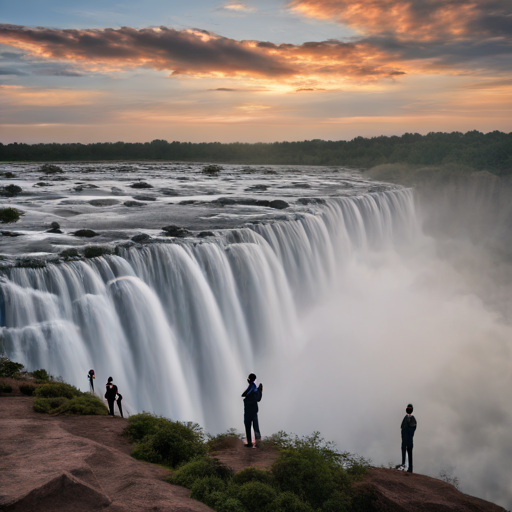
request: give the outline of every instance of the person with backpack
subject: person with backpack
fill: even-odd
[[[246,431],[246,437],[247,443],[243,446],[248,447],[253,447],[251,431],[251,428],[254,428],[256,446],[261,437],[258,419],[258,402],[260,402],[262,397],[263,385],[261,384],[257,387],[255,383],[257,376],[253,373],[249,374],[247,381],[249,385],[242,395],[244,399],[244,423]]]
[[[88,373],[88,377],[90,386],[90,392],[93,393],[94,393],[94,385],[95,373],[93,369],[90,369]]]
[[[408,404],[406,408],[406,415],[401,424],[401,433],[402,443],[401,447],[402,453],[402,465],[398,467],[405,467],[405,458],[407,452],[408,464],[408,468],[407,472],[412,473],[413,471],[413,457],[412,453],[413,449],[413,439],[417,426],[417,422],[415,418],[412,414],[413,410],[413,404]]]
[[[109,376],[106,386],[106,390],[105,397],[107,400],[109,408],[109,416],[115,416],[114,411],[114,405],[116,398],[118,394],[118,389],[116,385],[112,382],[113,378]]]

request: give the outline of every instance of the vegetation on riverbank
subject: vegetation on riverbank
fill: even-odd
[[[479,170],[485,170],[498,174],[512,174],[512,134],[496,131],[484,134],[475,130],[464,134],[460,132],[432,132],[426,135],[407,133],[401,136],[382,136],[370,138],[357,137],[350,141],[333,141],[315,140],[295,142],[250,143],[196,143],[168,142],[163,139],[145,143],[126,143],[122,142],[85,144],[74,143],[68,144],[0,144],[0,161],[77,161],[112,160],[159,160],[236,163],[244,164],[327,165],[338,165],[368,168],[381,164],[398,163],[427,166],[457,163]]]
[[[30,372],[24,371],[24,365],[10,360],[5,357],[0,357],[0,394],[18,392],[27,396],[35,396],[33,406],[34,412],[50,414],[91,415],[106,415],[108,411],[101,399],[94,395],[82,392],[69,384],[60,381],[49,375],[45,369],[41,369]]]
[[[233,430],[215,437],[207,436],[197,424],[177,422],[144,413],[130,417],[125,433],[135,445],[132,455],[139,460],[162,464],[175,470],[167,481],[190,489],[192,497],[220,512],[331,512],[372,511],[374,498],[372,493],[361,481],[369,466],[369,462],[347,453],[340,453],[334,444],[326,441],[317,433],[302,438],[281,432],[264,440],[258,450],[274,450],[278,452],[270,470],[247,468],[237,474],[214,457],[216,451],[241,441]]]

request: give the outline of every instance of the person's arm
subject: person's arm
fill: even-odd
[[[261,401],[263,388],[263,385],[260,383],[257,389],[257,400],[258,402]]]
[[[241,396],[244,397],[246,397],[249,392],[251,388],[251,386],[250,384],[246,390],[245,390]]]

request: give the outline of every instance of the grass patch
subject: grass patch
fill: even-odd
[[[108,415],[108,409],[98,397],[94,395],[84,393],[80,396],[65,400],[54,412],[55,414],[78,415]]]
[[[3,223],[10,223],[18,221],[20,218],[20,216],[24,215],[24,212],[15,208],[9,207],[5,207],[7,208],[0,208],[0,221]]]
[[[58,408],[68,401],[68,399],[64,397],[58,397],[46,398],[36,397],[33,404],[33,410],[38,413],[52,414],[56,412]]]
[[[40,386],[35,390],[34,395],[37,397],[46,398],[50,398],[63,397],[69,399],[82,395],[82,392],[70,384],[58,382],[51,382],[53,383],[44,384]]]
[[[208,434],[208,439],[207,443],[209,451],[217,451],[226,449],[233,448],[237,445],[242,438],[242,435],[237,432],[236,429],[230,429],[227,431],[214,436]]]

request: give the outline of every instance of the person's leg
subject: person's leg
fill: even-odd
[[[244,423],[246,432],[246,436],[247,444],[252,446],[251,426],[252,422],[252,415],[251,415],[246,412],[244,414]]]
[[[120,415],[123,419],[124,416],[123,415],[122,405],[121,403],[122,399],[120,397],[117,401],[118,409],[119,409]]]
[[[413,471],[413,457],[412,453],[413,449],[412,445],[407,447],[408,463],[408,472],[412,473]]]
[[[114,416],[114,401],[115,400],[111,399],[106,400],[108,401],[109,411],[109,415]]]
[[[261,440],[261,436],[259,428],[259,423],[258,416],[259,415],[255,414],[253,420],[253,425],[255,434],[255,438],[256,442],[260,440]]]
[[[402,466],[406,465],[405,464],[406,451],[406,447],[403,442],[401,446],[402,458]]]

